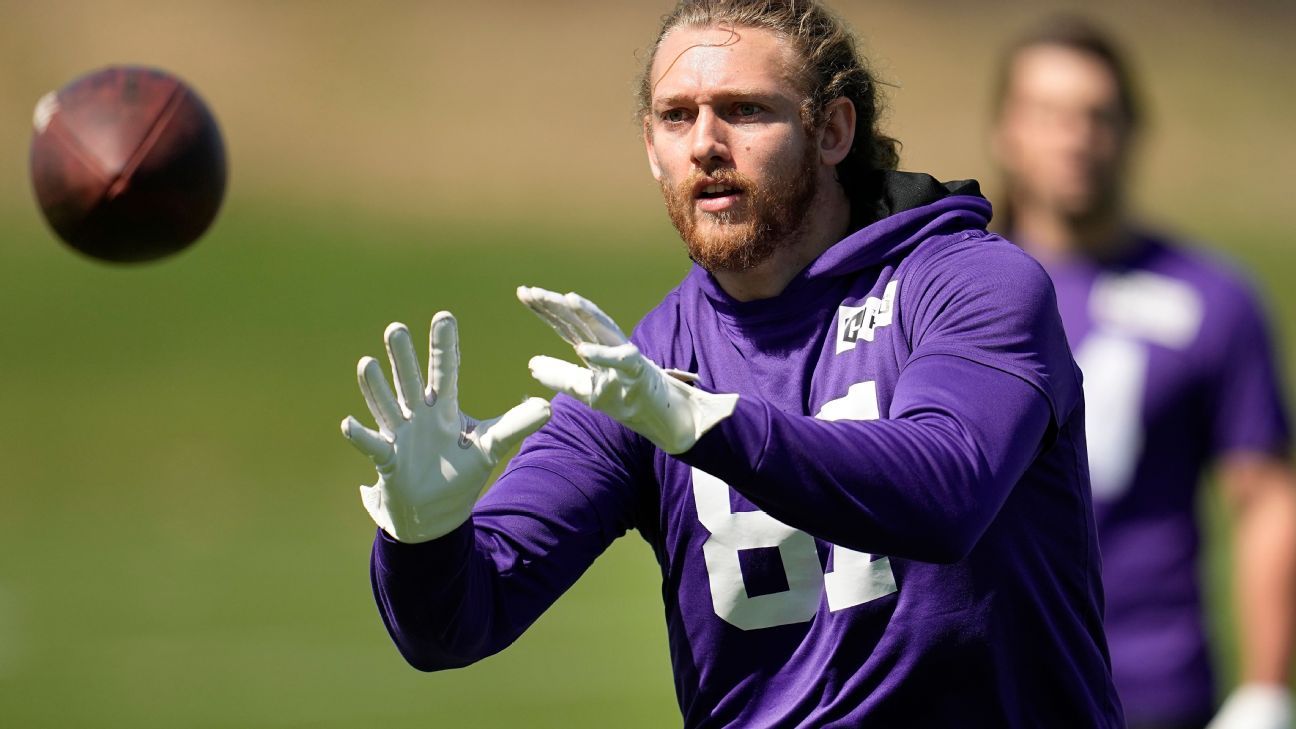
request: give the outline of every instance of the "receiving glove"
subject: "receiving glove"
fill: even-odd
[[[388,325],[384,337],[398,392],[394,395],[376,359],[367,356],[358,361],[358,379],[364,398],[380,429],[371,431],[350,415],[341,422],[342,433],[356,448],[372,459],[379,475],[376,485],[360,487],[362,502],[375,523],[398,542],[421,543],[447,534],[466,521],[493,468],[512,447],[544,424],[550,416],[549,402],[533,397],[493,420],[478,422],[459,411],[457,391],[459,352],[456,321],[448,312],[438,312],[431,322],[427,388],[424,384],[409,330],[401,323]]]
[[[1208,725],[1206,729],[1292,729],[1293,707],[1289,690],[1285,685],[1245,684],[1234,690],[1228,697],[1217,714]]]
[[[712,394],[692,387],[681,380],[696,378],[686,373],[665,370],[642,355],[610,318],[591,302],[574,293],[564,295],[538,288],[518,287],[518,298],[558,332],[575,350],[588,368],[546,356],[534,356],[529,363],[532,376],[546,387],[569,395],[608,415],[670,454],[678,454],[689,450],[703,434],[732,413],[738,400],[738,394]]]

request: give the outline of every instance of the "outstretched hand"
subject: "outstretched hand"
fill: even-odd
[[[379,430],[367,428],[351,415],[342,421],[342,433],[354,446],[373,461],[379,477],[374,485],[360,487],[363,504],[377,525],[398,541],[416,543],[444,536],[466,521],[492,470],[509,450],[545,423],[551,414],[548,401],[533,397],[494,419],[478,422],[459,410],[457,387],[459,350],[456,320],[449,312],[438,312],[431,321],[427,385],[423,381],[411,336],[404,324],[392,323],[383,336],[397,387],[394,394],[376,358],[362,357],[357,372],[361,390]]]
[[[664,370],[647,358],[630,342],[615,322],[590,301],[574,293],[563,295],[540,288],[518,287],[518,299],[556,330],[575,350],[587,367],[546,356],[534,356],[529,363],[532,376],[543,385],[576,398],[611,417],[646,438],[667,453],[676,454],[689,450],[704,433],[733,412],[739,395],[708,393],[685,384],[687,374]]]

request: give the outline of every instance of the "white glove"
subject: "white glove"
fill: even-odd
[[[572,292],[565,296],[539,288],[518,287],[518,298],[555,329],[563,339],[572,344],[588,368],[546,356],[533,357],[529,363],[532,376],[543,385],[576,398],[605,413],[670,454],[678,454],[689,450],[703,434],[732,413],[738,401],[738,394],[713,394],[696,389],[681,381],[688,374],[664,370],[640,353],[610,318],[591,302]]]
[[[395,397],[376,359],[364,356],[357,365],[360,389],[381,430],[374,432],[349,415],[341,424],[342,433],[355,447],[373,460],[379,476],[376,485],[360,487],[363,504],[377,525],[398,541],[409,543],[425,542],[447,534],[466,521],[493,468],[512,447],[544,424],[551,414],[547,400],[531,398],[497,418],[479,423],[459,410],[457,391],[459,352],[456,321],[449,312],[438,312],[431,321],[428,385],[425,389],[411,337],[403,323],[388,325],[384,337],[399,395]]]
[[[1219,711],[1208,725],[1206,729],[1291,729],[1293,717],[1293,702],[1287,686],[1267,684],[1244,684],[1231,692]]]

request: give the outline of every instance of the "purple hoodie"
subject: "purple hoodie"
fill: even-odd
[[[463,528],[421,546],[397,544],[380,532],[374,546],[373,581],[382,616],[403,656],[424,671],[463,666],[506,647],[564,591],[614,539],[636,528],[659,561],[677,694],[686,726],[1121,727],[1102,627],[1102,596],[1086,465],[1080,380],[1065,340],[1048,276],[1025,253],[984,229],[992,211],[973,183],[940,184],[924,174],[884,173],[874,221],[841,240],[797,276],[780,296],[753,302],[736,302],[697,266],[638,326],[632,339],[660,365],[697,372],[704,389],[741,394],[737,410],[686,453],[672,458],[610,419],[567,397],[556,398],[551,422],[530,438]]]

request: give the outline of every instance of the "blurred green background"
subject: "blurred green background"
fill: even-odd
[[[518,283],[580,290],[628,327],[683,275],[687,264],[645,166],[631,110],[632,80],[666,3],[506,2],[483,7],[435,2],[22,2],[0,0],[0,509],[0,727],[652,727],[677,725],[655,563],[636,535],[620,541],[514,648],[468,669],[425,676],[405,666],[388,640],[371,601],[366,560],[373,530],[355,491],[373,472],[337,433],[344,414],[368,416],[353,380],[356,358],[381,352],[381,331],[393,319],[420,330],[438,308],[456,312],[463,336],[465,410],[488,417],[538,390],[524,366],[533,353],[564,354],[556,338],[512,299]],[[1296,8],[1283,1],[1199,2],[1085,3],[1129,43],[1153,116],[1136,186],[1146,215],[1228,251],[1254,270],[1288,343],[1296,326],[1288,176],[1296,161],[1296,99],[1290,90]],[[41,94],[94,67],[121,62],[159,64],[194,83],[222,121],[232,165],[230,195],[214,229],[197,247],[171,260],[132,269],[82,259],[50,237],[32,202],[25,169],[31,107]],[[889,129],[905,143],[903,167],[994,182],[983,145],[991,74],[1000,45],[1054,3],[910,1],[836,4],[860,33],[890,91]],[[1213,519],[1210,585],[1221,584],[1227,565],[1219,518]],[[1216,622],[1226,677],[1233,661],[1226,623]]]

